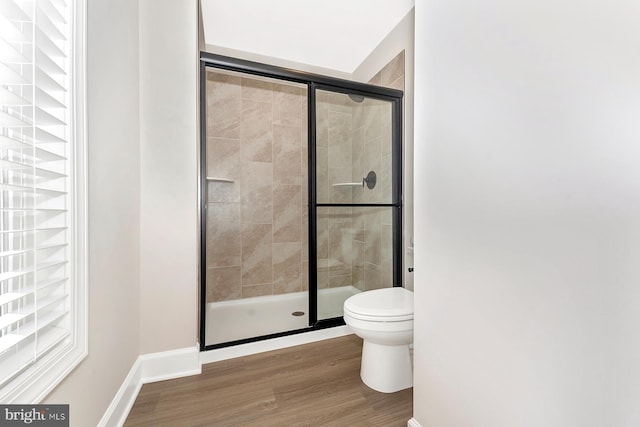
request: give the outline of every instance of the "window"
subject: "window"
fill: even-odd
[[[85,163],[83,63],[84,59],[84,3],[80,0],[1,0],[0,5],[0,357],[0,403],[37,403],[87,354],[86,328]]]

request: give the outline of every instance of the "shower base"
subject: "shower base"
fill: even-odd
[[[308,292],[303,292],[288,294],[274,295],[211,303],[207,304],[206,345],[217,344],[237,340],[305,328],[309,326],[308,307]],[[318,318],[323,319],[342,316],[344,299],[361,291],[352,286],[346,286],[318,290]]]

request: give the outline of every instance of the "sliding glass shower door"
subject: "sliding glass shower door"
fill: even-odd
[[[200,185],[201,245],[200,343],[203,350],[217,348],[344,324],[342,307],[345,299],[360,291],[401,285],[401,91],[306,73],[201,52],[201,170]]]
[[[315,92],[315,196],[317,317],[318,321],[342,316],[342,307],[345,299],[357,293],[401,284],[400,269],[401,202],[400,198],[401,140],[399,121],[394,121],[394,113],[399,115],[399,106],[392,101],[353,93],[342,93],[319,87]]]
[[[202,259],[206,289],[203,295],[205,299],[205,345],[215,345],[285,332],[308,327],[308,263],[307,186],[308,142],[307,85],[216,68],[206,68],[204,83],[206,101],[204,115],[206,137],[202,145],[203,177],[203,237]]]

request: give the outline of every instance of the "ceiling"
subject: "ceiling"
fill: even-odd
[[[413,0],[206,0],[201,0],[205,42],[207,44],[345,72],[352,73],[372,51],[415,5]]]

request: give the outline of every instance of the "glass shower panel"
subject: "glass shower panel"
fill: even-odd
[[[343,303],[348,297],[363,291],[393,286],[393,244],[392,207],[317,207],[317,258],[318,320],[328,319],[341,316]]]
[[[394,281],[394,207],[390,206],[393,202],[393,106],[391,102],[357,95],[333,92],[326,90],[316,90],[316,199],[317,283],[318,321],[343,316],[343,302],[350,296],[363,291],[394,286]]]
[[[318,90],[316,96],[316,187],[318,204],[387,204],[392,202],[392,102],[354,95]]]
[[[308,187],[308,139],[307,86],[259,76],[209,68],[206,72],[206,140],[202,148],[203,174],[205,201],[203,262],[206,266],[206,314],[205,344],[212,345],[284,332],[308,327]]]

